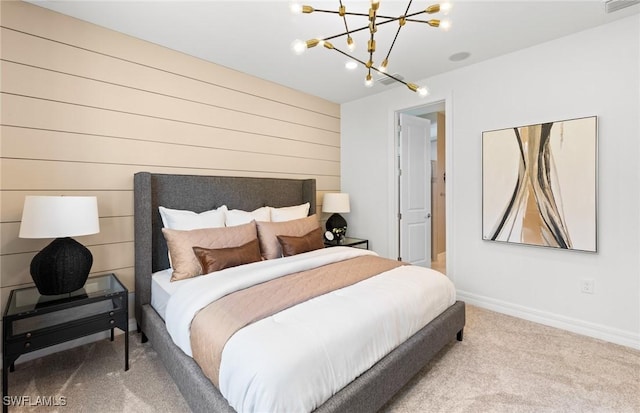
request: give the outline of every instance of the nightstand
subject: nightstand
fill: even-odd
[[[41,295],[35,287],[30,287],[12,290],[3,316],[3,341],[2,345],[3,369],[3,413],[8,411],[7,397],[8,393],[8,372],[14,370],[14,363],[21,355],[64,342],[111,329],[111,341],[114,337],[114,328],[118,328],[125,332],[125,371],[129,369],[128,350],[128,291],[114,274],[89,278],[83,288],[66,294],[56,295]]]
[[[351,247],[355,247],[367,249],[369,248],[368,240],[366,239],[353,238],[349,237],[345,237],[340,241],[329,241],[325,239],[324,242],[325,247],[346,246]]]

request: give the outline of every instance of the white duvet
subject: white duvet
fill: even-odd
[[[305,412],[312,411],[441,313],[455,302],[455,288],[447,277],[433,270],[412,266],[402,266],[347,287],[305,302],[245,327],[232,336],[223,350],[220,372],[220,392],[237,412]],[[333,247],[281,259],[264,261],[228,269],[191,280],[172,295],[167,304],[165,321],[169,332],[175,343],[191,357],[189,329],[191,321],[198,311],[211,302],[234,291],[284,275],[355,257],[374,253],[366,250],[344,247]]]

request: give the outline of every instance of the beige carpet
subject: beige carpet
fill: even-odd
[[[468,306],[464,342],[453,342],[391,401],[383,408],[384,412],[640,412],[640,351],[634,350],[473,307]],[[131,334],[130,371],[123,372],[123,336],[118,337],[114,343],[105,340],[21,364],[9,376],[10,395],[29,395],[31,403],[39,396],[65,396],[67,407],[11,407],[9,412],[185,412],[190,411],[150,344],[141,345],[137,335]]]

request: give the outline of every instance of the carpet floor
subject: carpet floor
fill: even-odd
[[[467,306],[467,323],[463,342],[453,341],[381,410],[386,413],[441,412],[618,412],[640,413],[640,351],[608,343],[471,306]],[[8,412],[188,412],[189,408],[150,344],[140,344],[138,335],[130,334],[130,371],[123,372],[123,336],[116,337],[115,341],[104,340],[16,365],[16,371],[9,374],[9,395],[29,396],[22,406],[11,406]],[[65,406],[43,407],[42,403],[50,395],[59,405],[64,395]]]

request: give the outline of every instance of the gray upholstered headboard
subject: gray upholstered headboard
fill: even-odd
[[[316,213],[316,186],[315,179],[300,180],[290,179],[159,174],[154,174],[146,172],[139,172],[134,175],[135,258],[135,307],[136,319],[140,322],[142,305],[150,303],[151,293],[151,274],[155,272],[169,267],[166,243],[161,231],[162,224],[157,206],[201,212],[225,205],[230,209],[240,209],[250,211],[263,206],[281,207],[310,203],[310,215]]]

